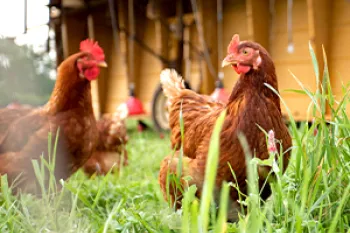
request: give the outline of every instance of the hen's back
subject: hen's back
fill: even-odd
[[[169,123],[171,134],[172,147],[179,149],[182,139],[181,134],[180,115],[183,119],[184,133],[183,142],[185,155],[193,159],[195,157],[196,147],[201,140],[209,134],[210,135],[213,126],[218,116],[225,106],[226,104],[214,101],[208,95],[201,95],[191,90],[185,88],[182,78],[175,70],[166,69],[161,72],[161,81],[164,93],[168,97]]]
[[[103,175],[108,173],[112,168],[119,168],[120,165],[128,165],[128,159],[127,152],[125,146],[128,140],[127,129],[124,121],[127,115],[127,113],[117,111],[117,112],[112,115],[105,115],[97,122],[97,126],[99,134],[99,136],[97,148],[88,161],[85,163],[83,168],[86,174],[91,175],[95,173]]]
[[[30,108],[18,108],[14,109],[6,108],[2,108],[4,109],[0,109],[0,142],[1,142],[4,135],[12,123],[19,118],[24,116],[31,112],[33,110]]]

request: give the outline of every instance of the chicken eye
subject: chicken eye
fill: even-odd
[[[248,55],[250,53],[245,49],[244,48],[243,53],[244,55]]]

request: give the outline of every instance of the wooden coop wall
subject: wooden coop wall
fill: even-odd
[[[118,53],[113,42],[108,46],[111,51],[111,57],[109,60],[109,68],[108,83],[105,88],[106,89],[105,96],[106,94],[105,101],[104,106],[105,104],[105,113],[110,113],[114,112],[117,107],[120,103],[125,102],[128,96],[128,85],[126,77],[126,66],[120,53]]]
[[[330,44],[328,52],[328,59],[330,67],[330,73],[332,88],[336,99],[340,100],[340,96],[342,96],[342,84],[349,84],[350,80],[349,70],[350,60],[350,44],[349,46],[350,38],[350,4],[348,1],[338,0],[334,0],[332,3],[330,35]],[[350,106],[347,106],[347,113],[350,114]]]
[[[185,62],[184,64],[186,73],[184,75],[187,81],[188,79],[191,84],[192,89],[198,89],[198,88],[200,84],[200,79],[202,75],[204,75],[201,71],[201,66],[204,61],[202,61],[200,55],[193,50],[193,49],[189,48],[189,61],[188,59],[186,63],[186,59],[185,57]],[[197,28],[195,24],[192,24],[189,28],[189,35],[188,35],[190,43],[197,48],[201,49],[200,48],[199,44],[200,44],[197,31]],[[188,76],[187,73],[188,73],[190,74]]]
[[[223,49],[222,54],[225,56],[227,52],[227,47],[231,40],[233,35],[237,32],[240,36],[240,40],[245,40],[249,39],[247,27],[246,6],[246,1],[244,0],[233,1],[229,0],[225,0],[223,8],[223,40],[222,44]],[[224,78],[223,82],[224,82],[225,89],[229,92],[231,91],[239,76],[237,74],[234,70],[227,67],[221,70],[224,72]]]
[[[139,53],[136,56],[139,61],[138,74],[136,78],[137,93],[137,97],[143,102],[143,106],[146,112],[149,113],[151,112],[151,104],[154,93],[159,83],[159,75],[162,68],[162,62],[147,52],[143,50],[137,45]],[[157,46],[156,29],[154,21],[144,18],[142,24],[139,26],[143,29],[140,37],[143,41],[146,44],[155,51],[160,50]]]
[[[85,14],[79,13],[75,14],[65,15],[61,26],[62,31],[63,53],[65,58],[79,51],[80,42],[88,37],[88,29],[89,25]],[[97,81],[91,81],[92,89],[92,103],[94,111],[95,117],[98,118],[101,110],[100,105],[98,86]],[[99,80],[106,79],[106,71],[102,69]]]
[[[310,101],[308,97],[290,92],[282,91],[288,89],[301,89],[288,71],[291,70],[304,84],[312,90],[316,87],[312,64],[308,49],[309,33],[307,0],[294,0],[293,13],[293,26],[292,30],[293,34],[294,52],[289,54],[287,50],[288,42],[287,19],[287,0],[283,0],[275,1],[275,16],[270,24],[270,16],[268,7],[266,7],[269,1],[249,0],[232,1],[226,0],[224,3],[224,30],[223,41],[224,49],[223,53],[226,54],[226,49],[234,33],[238,33],[241,40],[254,40],[258,42],[268,49],[275,63],[281,95],[288,105],[295,117],[301,119],[306,119],[306,112]],[[231,69],[223,69],[225,89],[230,92],[236,81],[239,76]],[[271,37],[269,30],[272,30]],[[283,111],[285,112],[284,106]]]
[[[300,89],[300,87],[291,75],[289,69],[309,89],[313,91],[317,88],[308,46],[310,40],[314,46],[321,72],[323,68],[322,57],[322,44],[324,44],[328,55],[331,81],[335,95],[340,96],[342,91],[342,83],[347,84],[350,80],[347,74],[347,66],[350,60],[348,41],[350,41],[350,19],[348,15],[350,11],[350,3],[343,0],[293,0],[292,34],[294,53],[288,53],[287,8],[287,0],[281,0],[275,1],[274,16],[270,22],[269,0],[223,0],[223,29],[222,54],[225,55],[227,46],[235,32],[240,35],[241,40],[255,40],[268,49],[275,63],[277,72],[280,92],[296,120],[307,120],[307,110],[311,100],[307,96],[287,91],[289,89]],[[106,51],[106,59],[109,66],[107,70],[103,71],[97,83],[93,85],[93,104],[97,112],[110,113],[114,111],[118,105],[126,100],[128,96],[127,71],[126,63],[122,55],[117,53],[113,43],[111,27],[106,25],[104,16],[96,13],[93,17],[93,35],[91,33],[91,27],[87,30],[88,24],[83,15],[66,16],[63,21],[62,30],[65,56],[77,52],[80,41],[88,36],[95,37]],[[160,61],[135,43],[135,51],[134,56],[136,95],[142,102],[147,113],[151,113],[151,103],[154,92],[159,83],[159,74],[163,67]],[[200,20],[203,26],[203,35],[207,43],[210,53],[210,58],[216,71],[224,71],[224,85],[229,93],[239,77],[231,68],[220,69],[220,62],[223,58],[218,57],[218,46],[216,18],[216,1],[197,0]],[[164,30],[160,24],[143,16],[138,15],[135,19],[137,35],[150,48],[168,58],[171,57],[171,51],[164,51],[164,45],[171,42],[168,30]],[[190,53],[185,53],[184,75],[189,75],[191,83],[198,83],[199,77],[203,74],[203,82],[200,91],[204,94],[210,94],[214,87],[215,78],[210,73],[204,60],[199,61],[198,56],[192,49]],[[186,39],[199,50],[203,50],[196,25],[192,24],[186,31]],[[126,49],[128,41],[121,41],[120,47]]]
[[[104,12],[95,12],[92,14],[94,25],[94,36],[104,50],[105,51],[106,61],[108,64],[108,68],[103,70],[98,80],[98,85],[97,90],[99,98],[98,101],[100,105],[100,111],[103,113],[107,113],[114,112],[117,106],[117,104],[125,101],[128,94],[127,83],[126,78],[126,67],[120,52],[117,52],[112,36],[112,28],[106,25],[105,20]]]
[[[287,51],[288,43],[287,18],[287,0],[280,0],[275,2],[275,18],[272,23],[272,30],[271,47],[270,51],[273,61],[275,62],[279,85],[279,89],[282,97],[286,102],[293,115],[296,119],[306,119],[308,107],[311,101],[309,97],[291,92],[285,91],[289,89],[301,89],[290,73],[291,72],[307,87],[313,91],[316,89],[316,85],[314,72],[308,46],[309,36],[308,11],[306,0],[294,0],[293,7],[293,18],[292,35],[294,50],[291,54]],[[282,104],[282,109],[286,114],[285,108]]]
[[[253,40],[258,42],[267,48],[276,66],[280,92],[288,107],[296,120],[310,120],[311,111],[307,111],[311,101],[309,97],[288,91],[288,89],[301,89],[291,74],[290,71],[302,82],[305,87],[312,91],[316,91],[316,81],[309,50],[309,41],[311,41],[316,53],[318,59],[321,75],[323,71],[322,52],[322,45],[324,45],[328,56],[331,82],[333,91],[337,98],[342,96],[342,83],[346,84],[350,81],[350,77],[347,74],[347,68],[350,61],[350,56],[347,51],[347,41],[350,41],[350,19],[348,15],[350,11],[350,3],[342,0],[294,0],[292,12],[292,37],[294,49],[293,53],[288,53],[287,4],[287,0],[283,0],[275,1],[275,5],[274,10],[275,14],[272,20],[268,8],[266,10],[269,1],[260,0],[249,0],[233,1],[226,0],[224,3],[224,33],[223,37],[224,51],[224,55],[226,52],[226,47],[234,33],[239,33],[241,40]],[[232,69],[224,69],[224,86],[229,93],[237,80],[238,76]],[[282,108],[283,114],[288,114],[283,104]],[[350,113],[350,106],[346,112]]]

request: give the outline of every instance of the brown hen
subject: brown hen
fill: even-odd
[[[240,76],[231,93],[228,103],[224,104],[212,101],[208,97],[184,88],[182,78],[173,70],[166,69],[161,74],[161,81],[165,95],[168,97],[172,147],[178,150],[181,144],[181,136],[179,118],[181,110],[184,122],[183,161],[183,171],[182,176],[191,176],[191,181],[182,181],[182,186],[197,185],[197,196],[201,197],[207,156],[213,127],[220,113],[226,108],[227,112],[220,136],[220,151],[216,182],[216,187],[219,191],[223,181],[236,182],[230,170],[231,166],[237,178],[237,182],[241,192],[247,193],[246,174],[247,170],[244,152],[238,138],[238,133],[243,133],[247,140],[250,149],[256,157],[263,160],[269,158],[269,152],[267,148],[265,135],[258,126],[262,127],[266,131],[274,130],[276,140],[280,140],[284,153],[283,159],[284,171],[287,166],[291,150],[285,151],[293,145],[287,128],[282,119],[279,97],[264,84],[267,83],[278,91],[277,79],[274,64],[266,50],[259,44],[248,41],[240,41],[238,35],[234,35],[228,49],[228,53],[223,62],[223,66],[231,65]],[[160,186],[165,199],[167,199],[166,188],[167,173],[176,175],[179,152],[174,155],[169,155],[162,161],[159,176]],[[270,184],[263,185],[266,178],[266,169],[259,169],[259,182],[262,200],[268,198],[271,193]],[[237,219],[238,193],[236,189],[231,189],[230,194],[232,205],[229,216],[231,220]],[[169,185],[171,203],[176,202],[177,207],[181,206],[181,193],[176,193],[174,186]],[[278,151],[280,149],[277,142]]]
[[[95,149],[97,144],[97,129],[92,107],[91,98],[91,90],[90,81],[96,79],[100,71],[100,67],[106,67],[104,52],[97,43],[87,40],[80,44],[81,52],[72,55],[62,62],[58,68],[57,79],[53,92],[47,104],[43,108],[29,109],[4,109],[0,110],[0,175],[7,174],[10,183],[21,189],[30,192],[36,193],[35,176],[31,160],[35,159],[39,159],[42,154],[48,162],[48,134],[52,133],[52,146],[54,145],[54,141],[57,135],[58,139],[55,167],[55,178],[58,180],[67,178],[85,163]],[[13,184],[14,179],[18,182]],[[59,128],[59,136],[57,133]]]
[[[99,133],[99,137],[98,144],[96,150],[91,157],[86,163],[83,168],[85,173],[90,176],[95,173],[99,175],[105,175],[111,170],[119,169],[122,164],[124,166],[128,164],[128,159],[126,147],[126,144],[128,140],[127,129],[125,124],[125,120],[127,116],[128,112],[126,105],[124,103],[118,107],[116,112],[111,115],[106,113],[101,119],[97,121],[97,128]]]

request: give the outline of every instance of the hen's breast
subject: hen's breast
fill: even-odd
[[[68,160],[71,168],[73,172],[82,166],[90,157],[96,148],[97,144],[98,137],[98,133],[94,116],[81,116],[77,113],[73,113],[69,115],[58,119],[57,125],[60,127],[60,132],[59,136],[60,146],[58,153],[65,153]]]
[[[232,167],[236,172],[242,170],[242,174],[245,173],[245,156],[238,135],[240,134],[245,137],[249,148],[252,155],[262,159],[267,159],[269,156],[266,143],[266,136],[262,129],[267,132],[270,130],[274,130],[276,139],[281,140],[283,145],[284,150],[288,149],[291,145],[291,141],[288,130],[282,119],[279,109],[272,100],[256,94],[249,96],[243,96],[235,101],[228,105],[228,111],[221,134],[220,145],[220,167],[222,168],[227,167],[227,163],[230,163]],[[223,172],[224,174],[226,170],[229,174],[231,172],[225,168]]]
[[[244,133],[251,145],[256,145],[260,143],[260,140],[265,140],[264,134],[261,129],[265,130],[267,132],[271,130],[277,131],[284,130],[281,112],[272,100],[263,96],[256,94],[251,97],[240,114],[240,120],[239,124],[238,129]],[[263,136],[263,138],[260,137]]]
[[[275,137],[275,142],[278,152],[281,144],[284,152],[292,146],[291,138],[288,129],[283,120],[281,112],[279,106],[276,105],[276,100],[264,96],[257,93],[253,95],[245,107],[240,113],[239,117],[239,122],[237,128],[237,132],[242,132],[246,138],[252,155],[257,157],[261,159],[267,159],[269,155],[266,142],[266,134],[262,131],[269,132],[271,129],[274,133]],[[290,153],[285,154],[285,162],[287,162]]]

